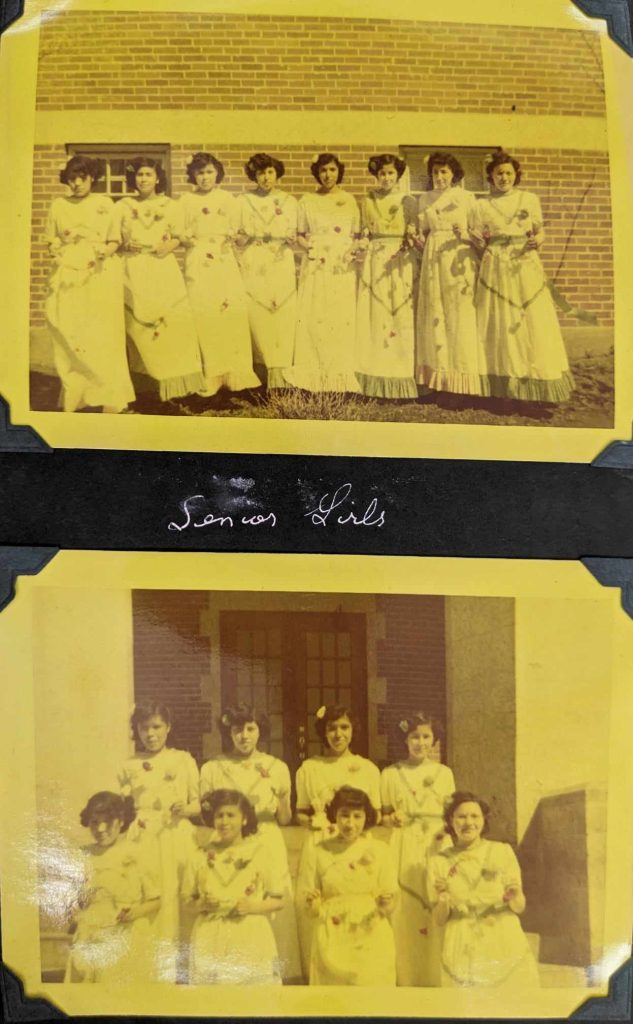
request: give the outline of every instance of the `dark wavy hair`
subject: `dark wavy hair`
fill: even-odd
[[[101,161],[82,154],[76,154],[71,157],[59,174],[59,179],[62,184],[68,185],[70,180],[74,177],[78,176],[85,177],[90,176],[95,182],[103,176],[103,165]]]
[[[326,808],[326,813],[329,821],[335,824],[338,810],[345,808],[363,810],[365,814],[364,831],[376,825],[377,813],[371,803],[367,794],[363,790],[348,786],[343,786],[336,791],[333,798]]]
[[[376,177],[381,169],[385,166],[391,164],[397,169],[398,180],[401,178],[406,168],[406,161],[397,155],[390,153],[384,153],[370,157],[368,161],[367,167],[371,175]]]
[[[156,193],[165,193],[167,186],[167,179],[164,169],[160,160],[150,157],[138,156],[129,162],[125,169],[127,191],[133,191],[136,187],[136,175],[142,167],[148,167],[152,169],[156,172],[157,176]]]
[[[188,181],[194,185],[196,182],[196,175],[202,170],[210,164],[214,166],[217,172],[216,182],[218,185],[223,181],[225,174],[224,166],[220,160],[210,153],[200,152],[196,152],[186,166],[186,170]]]
[[[80,813],[80,822],[82,826],[89,827],[91,819],[96,818],[110,822],[119,819],[122,823],[121,832],[125,832],[136,816],[133,797],[129,796],[124,796],[111,791],[100,791],[93,795]]]
[[[319,154],[314,162],[310,166],[311,172],[316,180],[320,182],[319,174],[322,167],[329,163],[334,163],[338,169],[337,183],[343,182],[345,166],[335,154],[326,152]]]
[[[201,797],[201,816],[204,824],[210,827],[214,826],[215,817],[220,808],[224,806],[235,806],[239,808],[244,818],[244,823],[242,827],[242,836],[246,837],[257,832],[257,819],[255,811],[251,803],[243,794],[236,790],[226,789],[219,789],[212,792],[208,792]]]
[[[456,791],[449,800],[445,803],[444,810],[444,819],[446,831],[450,834],[451,838],[455,839],[456,835],[452,825],[452,817],[461,804],[468,802],[477,803],[484,818],[484,825],[482,831],[482,835],[488,834],[489,828],[489,820],[491,812],[489,804],[470,791]]]
[[[224,708],[218,720],[218,724],[226,751],[232,748],[231,732],[232,728],[240,727],[249,722],[255,722],[259,728],[261,740],[267,741],[270,735],[270,722],[267,715],[245,702],[240,702]]]
[[[429,726],[433,733],[434,743],[441,739],[443,731],[441,726],[438,721],[421,710],[418,710],[404,715],[399,721],[395,729],[396,736],[405,741],[416,729],[419,725]]]
[[[156,715],[162,718],[166,725],[171,728],[172,724],[172,715],[171,710],[168,705],[159,702],[147,700],[136,704],[130,718],[130,727],[132,732],[132,736],[135,740],[139,740],[138,727],[141,723]]]
[[[489,183],[493,183],[492,175],[495,168],[506,163],[510,163],[514,168],[516,175],[515,185],[519,185],[522,175],[520,162],[503,150],[496,151],[491,159],[486,165],[486,176]]]
[[[323,717],[318,717],[315,712],[315,730],[322,743],[326,746],[326,732],[328,724],[341,718],[346,717],[350,722],[352,726],[352,735],[356,732],[359,727],[359,723],[353,716],[348,707],[344,705],[327,705]]]
[[[257,153],[249,158],[244,168],[246,175],[250,180],[255,182],[258,173],[272,167],[276,173],[277,179],[283,178],[285,171],[285,165],[282,161],[266,153]]]
[[[428,175],[427,188],[433,190],[433,183],[432,174],[434,166],[448,166],[452,172],[453,176],[452,183],[457,184],[463,180],[464,176],[464,170],[458,159],[448,152],[436,151],[429,156],[427,164],[427,171]]]

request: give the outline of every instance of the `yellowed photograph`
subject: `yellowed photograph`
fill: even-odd
[[[566,1017],[594,996],[605,996],[611,976],[629,957],[633,911],[630,742],[633,708],[628,680],[633,624],[619,604],[619,590],[601,587],[580,564],[339,557],[139,554],[63,552],[36,577],[20,577],[15,600],[0,614],[0,636],[8,677],[1,696],[2,774],[2,936],[4,959],[32,997],[43,997],[69,1014],[290,1015],[453,1017]]]
[[[408,0],[368,5],[276,1],[263,12],[238,0],[197,0],[186,3],[27,0],[25,15],[3,38],[5,148],[19,163],[23,206],[9,189],[4,199],[14,233],[15,268],[5,284],[12,340],[0,369],[0,392],[11,404],[13,422],[29,422],[53,445],[322,453],[589,460],[611,440],[630,436],[629,295],[624,252],[618,248],[631,223],[624,125],[632,61],[607,35],[604,20],[588,18],[567,1],[458,4],[440,13]]]

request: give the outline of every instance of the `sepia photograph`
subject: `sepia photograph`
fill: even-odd
[[[317,556],[196,556],[63,553],[38,577],[27,581],[0,620],[14,680],[4,704],[5,729],[11,729],[17,700],[33,708],[23,736],[33,736],[3,800],[19,808],[12,841],[3,845],[3,946],[8,966],[24,979],[28,994],[43,996],[67,1012],[134,1012],[142,992],[143,1012],[249,1013],[248,992],[265,986],[272,1014],[323,1013],[326,986],[342,1015],[465,1016],[567,1015],[592,995],[604,994],[611,973],[630,956],[632,842],[629,830],[617,827],[619,810],[630,799],[631,771],[625,759],[633,709],[620,672],[631,643],[631,625],[614,592],[600,587],[580,565],[388,559],[388,577],[369,559],[337,559],[361,564],[352,591],[348,564],[329,572]],[[29,864],[17,891],[11,864]]]
[[[365,454],[471,455],[482,437],[485,450],[539,452],[539,445],[572,455],[587,441],[596,450],[615,434],[616,354],[630,306],[625,294],[616,323],[616,233],[628,224],[630,201],[624,177],[620,92],[631,62],[606,35],[606,26],[564,3],[534,4],[512,14],[497,0],[489,0],[475,13],[459,3],[442,16],[401,0],[388,11],[376,3],[359,15],[353,4],[272,4],[264,14],[239,1],[192,3],[177,11],[124,0],[45,6],[32,0],[29,39],[34,136],[30,164],[30,227],[20,223],[22,250],[28,253],[28,332],[15,380],[31,421],[48,437],[131,447],[157,447],[159,437],[183,439],[180,447]]]

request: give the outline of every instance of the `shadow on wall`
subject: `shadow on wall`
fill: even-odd
[[[538,933],[540,937],[540,960],[545,963],[586,967],[601,960],[603,946],[606,827],[606,793],[600,790],[578,789],[548,796],[540,801],[528,826],[518,852],[522,870],[527,906],[522,922],[525,931]]]

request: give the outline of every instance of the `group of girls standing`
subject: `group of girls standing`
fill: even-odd
[[[70,910],[72,939],[67,981],[183,981],[193,984],[290,984],[378,986],[536,985],[536,966],[518,918],[525,906],[519,865],[509,844],[485,839],[490,809],[476,794],[456,791],[452,771],[432,757],[438,734],[432,720],[419,711],[398,723],[407,756],[384,770],[352,751],[354,722],[347,707],[320,707],[315,715],[324,753],[304,760],[296,775],[296,822],[306,828],[296,883],[292,885],[282,828],[292,822],[290,773],[285,762],[259,749],[268,736],[268,718],[243,703],[225,709],[219,720],[226,752],[198,768],[189,753],[168,746],[172,714],[162,703],[136,706],[131,722],[140,750],[121,768],[119,792],[101,791],[90,798],[80,817],[94,839],[83,851],[83,883]],[[387,830],[381,838],[371,830],[380,822]]]
[[[165,196],[165,173],[159,161],[141,156],[128,165],[128,188],[135,193],[116,202],[90,191],[100,172],[94,159],[73,155],[60,175],[70,193],[53,201],[46,230],[53,264],[46,307],[65,412],[88,407],[123,412],[135,398],[129,369],[149,377],[160,401],[188,403],[192,411],[201,410],[223,389],[234,392],[262,387],[345,393],[388,401],[416,400],[439,392],[535,402],[560,402],[569,399],[573,386],[559,324],[538,252],[543,240],[543,219],[537,196],[520,188],[521,168],[515,158],[499,150],[486,165],[491,194],[478,200],[463,188],[464,169],[451,153],[435,152],[428,160],[428,189],[418,200],[399,189],[406,161],[389,152],[370,157],[367,168],[377,183],[360,204],[342,188],[344,165],[334,153],[321,153],[310,166],[318,187],[298,200],[278,186],[286,170],[282,161],[266,153],[253,154],[244,169],[256,188],[236,196],[221,188],[225,167],[211,153],[196,153],[186,166],[192,189],[177,201]],[[184,278],[173,253],[184,247]],[[297,284],[296,253],[302,254]]]

